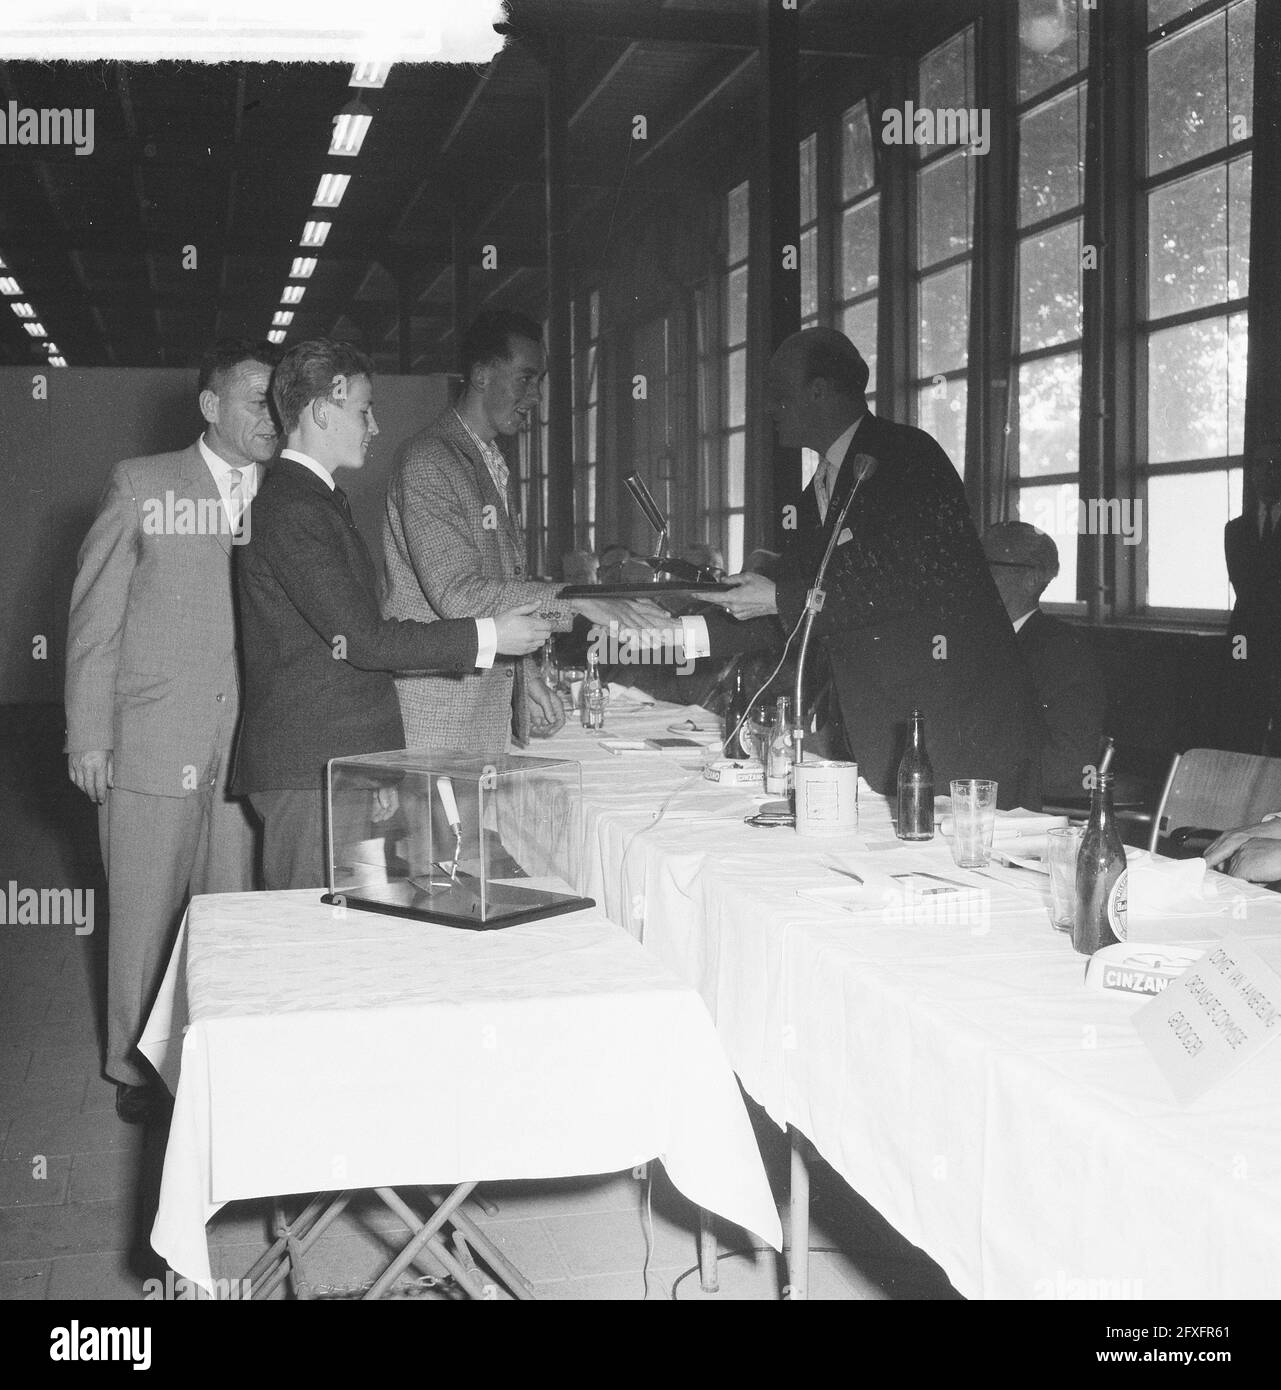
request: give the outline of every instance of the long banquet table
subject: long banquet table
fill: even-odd
[[[1081,957],[1050,927],[1040,891],[996,884],[980,910],[926,922],[883,913],[844,914],[797,896],[797,889],[837,882],[823,862],[955,872],[942,841],[917,848],[895,840],[884,800],[863,795],[860,830],[866,854],[847,843],[746,826],[752,795],[699,780],[697,757],[606,751],[597,736],[572,727],[538,752],[576,758],[583,764],[582,824],[569,841],[572,878],[669,968],[700,990],[742,1085],[778,1124],[801,1131],[848,1184],[939,1263],[960,1293],[975,1298],[1261,1298],[1281,1295],[1281,1050],[1270,1046],[1196,1102],[1178,1104],[1132,1026],[1145,999],[1086,990]],[[1235,882],[1217,906],[1168,928],[1182,940],[1206,943],[1230,932],[1281,971],[1281,896]],[[609,715],[606,734],[631,740],[658,735],[688,717],[707,726],[707,712],[659,706]]]
[[[282,1194],[616,1172],[660,1156],[673,1183],[694,1201],[780,1246],[779,1221],[746,1112],[706,1010],[696,994],[594,909],[484,933],[322,905],[319,890],[195,897],[140,1045],[176,1096],[151,1244],[180,1275],[212,1288],[205,1223],[227,1201]]]

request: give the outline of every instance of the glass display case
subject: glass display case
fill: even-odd
[[[573,824],[580,803],[581,769],[575,761],[513,756],[492,762],[454,751],[404,750],[330,760],[327,781],[327,902],[472,929],[490,929],[592,907],[595,901],[577,895],[565,880]]]

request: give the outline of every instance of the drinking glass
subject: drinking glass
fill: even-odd
[[[1081,826],[1053,827],[1046,835],[1048,865],[1050,873],[1051,921],[1054,929],[1068,933],[1072,930],[1075,912],[1076,896],[1075,882],[1077,861],[1082,835]]]
[[[764,764],[772,737],[774,714],[774,707],[768,703],[760,702],[750,711],[745,727],[752,757]]]
[[[989,865],[994,831],[998,783],[984,778],[951,781],[952,829],[951,849],[954,861],[959,867],[980,868]]]

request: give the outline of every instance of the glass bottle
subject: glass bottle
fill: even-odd
[[[1078,853],[1076,875],[1076,905],[1072,936],[1073,947],[1080,953],[1091,955],[1102,947],[1115,944],[1126,934],[1126,856],[1113,806],[1113,773],[1100,772],[1093,790],[1090,816]]]
[[[751,742],[747,719],[747,693],[745,689],[743,666],[741,660],[736,664],[733,683],[723,722],[723,757],[735,760],[749,760],[752,756]]]
[[[901,839],[913,841],[932,840],[934,833],[934,782],[932,765],[925,748],[923,734],[923,716],[920,710],[913,710],[910,740],[900,762],[897,777],[897,809],[896,834]]]
[[[608,692],[603,683],[600,671],[598,654],[594,648],[587,652],[587,668],[582,687],[581,719],[583,728],[598,731],[604,728],[606,706],[608,701]]]
[[[779,796],[789,796],[793,788],[793,769],[795,746],[790,716],[790,699],[784,695],[777,698],[775,720],[765,770],[765,792]]]

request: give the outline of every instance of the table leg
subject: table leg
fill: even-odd
[[[701,1288],[705,1293],[719,1293],[718,1243],[711,1213],[704,1208],[699,1208],[698,1253]]]
[[[484,1298],[482,1285],[454,1257],[440,1241],[433,1239],[474,1188],[475,1182],[459,1185],[441,1203],[428,1221],[420,1226],[414,1236],[364,1296],[365,1301],[376,1301],[389,1289],[404,1270],[413,1262],[421,1249],[431,1241],[431,1251],[446,1267],[471,1298]],[[390,1188],[377,1188],[378,1195],[394,1210],[398,1208],[387,1196],[398,1197]]]
[[[460,1207],[452,1214],[451,1221],[465,1236],[469,1243],[502,1280],[516,1299],[523,1301],[537,1299],[533,1287],[523,1275]]]
[[[791,1164],[789,1237],[787,1245],[787,1273],[789,1282],[783,1295],[791,1300],[806,1300],[808,1296],[809,1268],[809,1177],[805,1152],[806,1140],[800,1132],[789,1124],[788,1131],[791,1148]]]
[[[245,1276],[253,1301],[266,1300],[287,1275],[299,1296],[308,1297],[310,1293],[299,1293],[297,1285],[301,1272],[294,1268],[295,1259],[303,1254],[343,1211],[354,1194],[349,1190],[332,1195],[327,1193],[317,1194],[295,1221],[286,1224],[282,1206],[276,1201],[273,1227],[274,1243]],[[265,1276],[269,1276],[263,1285],[256,1282]]]

